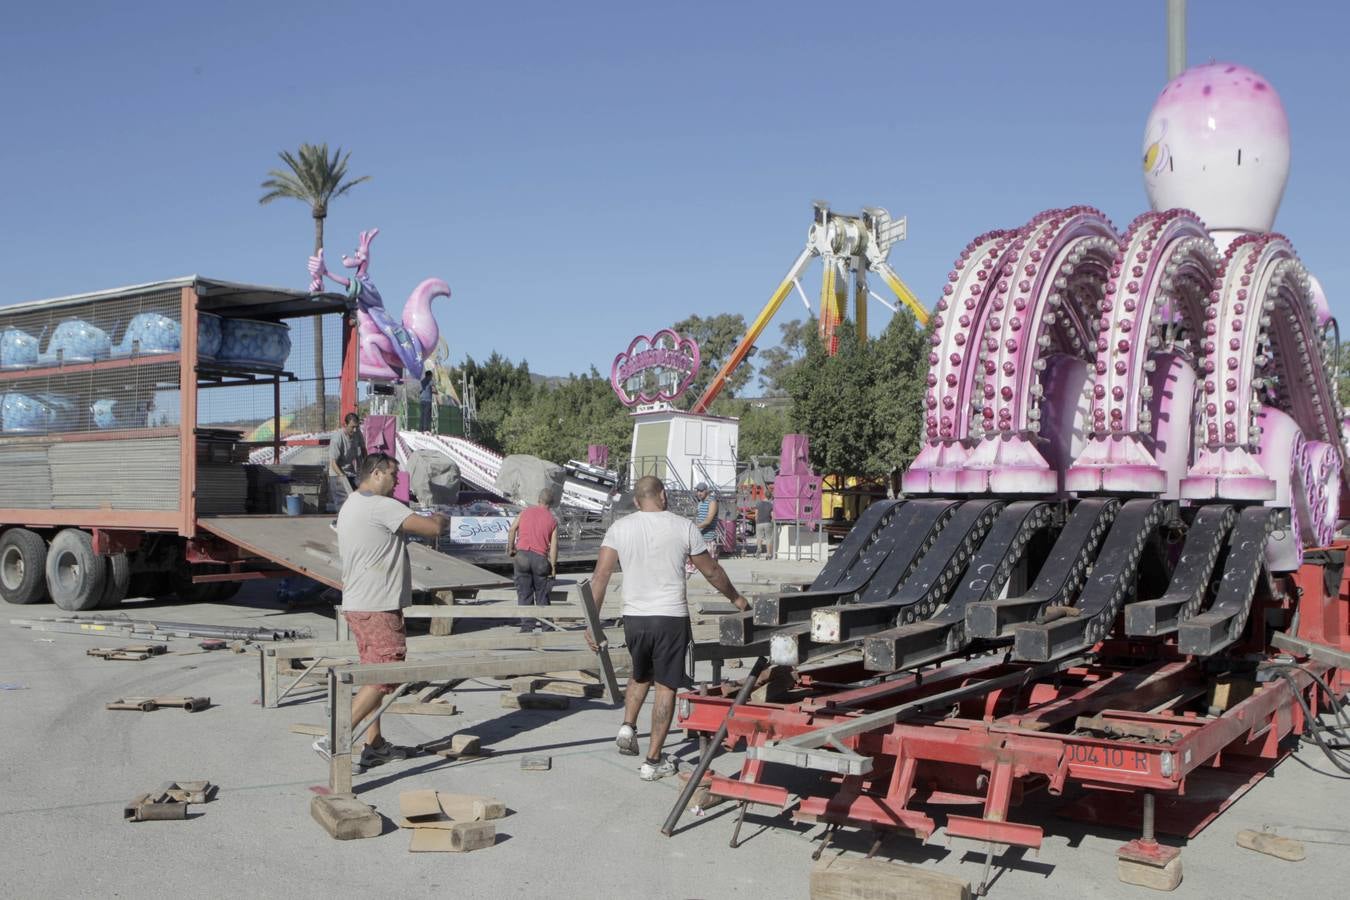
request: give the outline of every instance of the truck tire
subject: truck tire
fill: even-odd
[[[10,604],[31,604],[48,600],[45,576],[47,545],[41,536],[30,530],[22,528],[10,528],[0,538],[0,597]]]
[[[118,553],[107,557],[107,575],[104,590],[98,605],[98,609],[109,609],[118,607],[127,595],[131,579],[131,568],[129,559],[125,553]]]
[[[224,602],[234,597],[241,589],[244,582],[221,582],[222,588],[216,602]]]
[[[206,602],[213,602],[216,591],[216,585],[212,583],[192,583],[193,571],[189,568],[182,568],[172,574],[173,593],[177,595],[180,600],[191,603]]]
[[[94,553],[91,535],[79,529],[68,528],[59,532],[52,541],[46,559],[46,578],[49,594],[59,608],[69,611],[85,611],[97,608],[102,598],[107,578],[107,564],[102,557]]]

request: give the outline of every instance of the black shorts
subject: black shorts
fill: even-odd
[[[687,648],[693,637],[689,617],[661,616],[638,616],[624,615],[624,626],[627,648],[631,657],[632,680],[639,682],[654,682],[674,690],[678,690],[683,686]]]

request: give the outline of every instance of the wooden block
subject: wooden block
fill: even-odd
[[[413,828],[410,852],[467,852],[491,846],[495,843],[495,826],[487,822],[458,822],[449,828]]]
[[[1182,872],[1181,857],[1177,856],[1161,867],[1117,857],[1117,874],[1120,881],[1161,891],[1172,891],[1182,882]]]
[[[450,749],[454,754],[470,756],[479,754],[481,747],[479,735],[467,734],[455,734],[451,739]]]
[[[1287,861],[1303,861],[1306,857],[1304,845],[1301,841],[1251,830],[1242,830],[1237,833],[1236,840],[1238,846],[1260,852]]]
[[[526,693],[515,694],[511,693],[505,693],[501,695],[500,704],[503,708],[529,710],[564,710],[569,708],[571,702],[565,697],[544,694]]]
[[[442,682],[444,683],[433,684],[424,688],[417,693],[416,698],[418,702],[429,702],[439,697],[450,690],[450,683]]]
[[[289,732],[299,734],[317,736],[325,736],[328,732],[328,727],[321,725],[315,725],[304,723],[296,723],[289,726]]]
[[[537,693],[580,698],[591,698],[603,695],[603,686],[597,683],[551,678],[522,677],[511,681],[510,690],[518,694]]]
[[[502,802],[491,796],[460,794],[439,793],[441,811],[454,820],[467,822],[499,819],[506,815],[506,807]]]
[[[713,808],[727,801],[727,797],[712,794],[708,788],[700,786],[691,797],[686,808],[697,812]]]
[[[546,673],[547,677],[561,680],[574,681],[590,684],[601,685],[601,680],[597,672],[586,670],[570,670],[572,671],[554,672]]]
[[[1209,706],[1220,711],[1226,711],[1251,696],[1257,688],[1256,682],[1248,679],[1232,678],[1221,678],[1210,685],[1208,692],[1207,701]]]
[[[535,692],[569,697],[584,698],[594,698],[602,696],[604,691],[602,685],[554,679],[547,679],[537,682]]]
[[[474,757],[482,754],[480,739],[478,736],[470,734],[456,734],[447,741],[439,741],[422,745],[424,751],[437,754],[447,758]]]
[[[311,801],[311,816],[336,840],[347,840],[377,837],[382,831],[382,817],[371,807],[352,798],[338,795],[315,795]]]
[[[924,868],[877,859],[858,859],[830,856],[815,863],[810,876],[810,900],[971,900],[969,882]]]
[[[551,769],[551,757],[547,756],[524,756],[521,760],[520,767],[522,771],[547,771]]]
[[[454,704],[437,701],[424,702],[414,701],[395,701],[387,708],[386,713],[398,715],[436,715],[447,716],[457,714],[458,710]]]
[[[400,812],[402,816],[414,820],[420,817],[436,817],[440,815],[441,809],[437,791],[430,789],[418,790],[400,792],[399,799]]]

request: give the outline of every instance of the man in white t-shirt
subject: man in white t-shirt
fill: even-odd
[[[639,773],[644,780],[653,781],[675,772],[675,761],[661,752],[672,721],[676,692],[683,682],[685,654],[691,635],[684,566],[688,559],[716,589],[742,610],[749,610],[749,602],[738,593],[691,521],[666,510],[667,500],[663,483],[650,475],[636,483],[634,497],[638,511],[615,522],[605,534],[591,582],[597,609],[603,605],[608,584],[616,565],[623,571],[623,616],[626,642],[633,667],[626,691],[624,719],[616,740],[620,753],[637,756],[636,720],[653,680],[657,687],[652,711],[649,751]],[[595,650],[594,641],[588,634],[588,641]]]
[[[398,461],[384,453],[375,453],[364,458],[359,466],[357,490],[343,503],[337,518],[338,544],[342,567],[342,611],[356,642],[361,663],[389,663],[406,659],[406,633],[402,609],[411,604],[412,582],[405,534],[436,538],[449,523],[445,516],[438,514],[428,517],[415,514],[392,496],[398,473]],[[368,728],[366,745],[352,767],[358,772],[394,759],[407,759],[408,751],[383,739],[378,719]],[[397,689],[394,684],[364,685],[353,698],[351,722],[356,726],[381,705],[382,697]],[[322,738],[313,745],[322,754],[328,754],[327,738]]]

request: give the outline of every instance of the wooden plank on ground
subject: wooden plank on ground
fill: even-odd
[[[810,900],[971,900],[970,884],[955,877],[919,867],[877,859],[860,859],[831,855],[815,863],[810,876]]]

